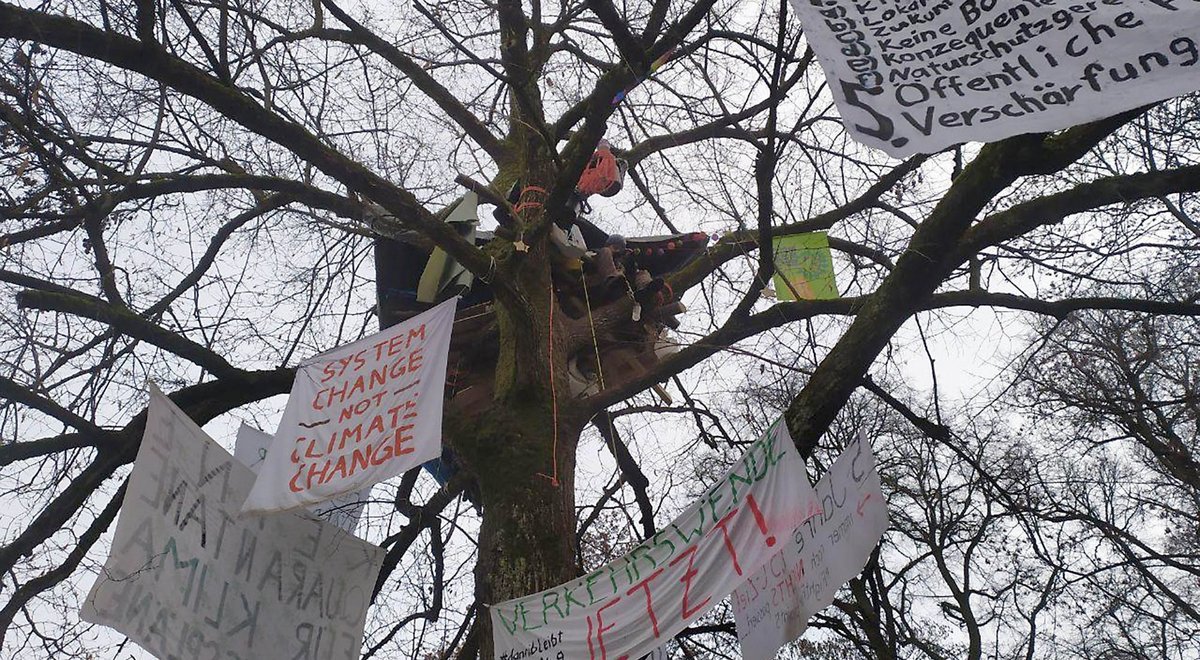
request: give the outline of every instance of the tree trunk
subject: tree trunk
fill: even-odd
[[[480,606],[480,658],[494,658],[488,605],[547,589],[577,576],[574,492],[575,451],[585,419],[580,419],[566,388],[563,317],[553,297],[545,242],[512,259],[513,268],[501,270],[504,275],[514,279],[525,296],[511,300],[498,291],[495,307],[499,333],[499,349],[490,404],[477,411],[452,411],[443,422],[447,437],[479,485],[483,510],[475,578],[475,595]]]
[[[548,242],[543,239],[517,255],[509,244],[500,248],[495,276],[509,278],[518,294],[507,294],[497,289],[493,307],[498,327],[498,351],[489,396],[448,401],[443,423],[443,440],[477,488],[483,513],[475,577],[475,595],[480,606],[477,627],[480,658],[494,658],[489,610],[491,604],[533,593],[567,581],[578,575],[574,491],[575,451],[587,417],[566,390],[565,353],[568,321],[552,295]],[[402,285],[388,280],[412,269],[384,261],[400,254],[382,238],[376,248],[380,324],[397,323],[395,291]]]
[[[480,608],[481,658],[494,658],[488,605],[553,587],[577,576],[574,495],[574,450],[580,433],[578,424],[559,424],[557,450],[544,407],[537,405],[492,406],[487,410],[477,425],[466,416],[447,416],[447,435],[456,439],[455,445],[479,483],[483,510],[475,577],[475,595]],[[556,452],[558,461],[557,476],[551,465]]]

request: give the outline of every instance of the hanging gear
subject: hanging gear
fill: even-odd
[[[619,192],[623,185],[623,180],[628,167],[627,161],[617,158],[612,152],[609,144],[605,140],[601,140],[596,151],[582,173],[576,189],[583,198],[595,194],[607,197],[613,196]]]
[[[436,303],[470,291],[475,276],[439,247],[435,247],[429,257],[416,290],[418,301],[422,303]],[[467,192],[446,218],[447,223],[470,244],[475,243],[475,228],[478,223],[477,217],[478,197],[475,192]]]

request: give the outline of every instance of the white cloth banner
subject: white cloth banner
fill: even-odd
[[[897,157],[934,152],[965,141],[990,141],[1022,133],[1057,130],[1200,89],[1200,2],[1189,0],[792,0],[806,35],[823,68],[847,130],[855,139]]]
[[[802,636],[810,616],[831,604],[838,589],[861,572],[888,525],[887,510],[870,446],[860,435],[841,455],[815,487],[820,503],[820,513],[797,528],[788,543],[734,592],[732,599],[738,636],[744,660],[768,660],[774,658],[781,646]]]
[[[444,382],[457,299],[451,299],[413,318],[374,335],[313,358],[299,368],[281,422],[243,511],[258,513],[293,509],[319,503],[372,486],[440,456]]]
[[[781,420],[750,446],[740,460],[672,523],[623,557],[573,581],[535,594],[490,606],[497,660],[555,660],[560,658],[602,660],[640,657],[652,652],[721,600],[769,559],[817,503],[804,464]]]
[[[157,389],[152,387],[146,429],[126,490],[109,557],[81,609],[82,619],[112,627],[160,658],[359,658],[367,607],[385,552],[305,513],[290,513],[253,520],[238,519],[238,509],[255,476],[217,444]]]
[[[358,523],[362,510],[369,498],[370,487],[362,490],[345,494],[309,508],[312,513],[321,519],[336,525],[349,533],[353,533]],[[239,428],[235,442],[234,457],[257,474],[268,452],[273,436],[244,423]]]

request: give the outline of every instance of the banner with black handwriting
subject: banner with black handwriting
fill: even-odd
[[[831,604],[838,589],[861,572],[888,525],[887,510],[871,447],[860,435],[849,445],[815,486],[820,505],[820,513],[799,526],[778,552],[760,569],[752,573],[732,596],[737,631],[744,660],[771,660],[784,644],[800,638],[811,616]]]
[[[769,559],[818,504],[803,463],[783,422],[779,420],[768,432],[751,444],[735,465],[669,525],[621,558],[571,582],[537,593],[490,606],[497,660],[550,660],[560,658],[603,660],[640,657],[655,650],[729,594]]]
[[[1200,3],[1195,0],[1021,0],[791,0],[806,35],[823,68],[847,130],[855,139],[897,157],[938,151],[955,144],[971,141],[987,142],[1018,134],[1062,129],[1200,89]]]
[[[160,658],[358,658],[369,600],[384,556],[384,551],[306,513],[288,513],[256,519],[239,519],[238,510],[254,480],[254,474],[209,437],[156,388],[152,388],[145,432],[128,484],[109,556],[81,609],[82,619],[114,628]]]
[[[362,511],[369,498],[370,487],[342,495],[313,506],[308,509],[319,518],[336,525],[348,532],[353,533],[356,528]],[[257,474],[265,458],[274,438],[269,434],[243,423],[239,428],[235,441],[234,456],[237,460]]]

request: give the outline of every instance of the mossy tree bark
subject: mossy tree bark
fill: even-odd
[[[576,334],[555,299],[544,196],[533,195],[539,202],[522,208],[515,220],[515,243],[501,242],[487,247],[488,258],[495,259],[494,278],[508,285],[493,288],[498,343],[490,394],[482,405],[464,406],[449,401],[443,427],[444,439],[478,491],[482,513],[474,591],[479,604],[490,604],[536,592],[574,578],[578,575],[574,486],[575,452],[581,432],[590,415],[568,392],[565,368],[568,345]],[[521,148],[512,149],[506,174],[523,185],[549,190],[557,174],[551,157],[536,147],[537,137],[525,138]],[[481,658],[493,657],[490,621],[485,608],[481,611],[477,633]],[[381,318],[395,318],[381,308]],[[383,283],[383,287],[399,287],[398,283]]]
[[[448,415],[444,426],[448,439],[479,486],[483,513],[475,574],[477,603],[489,604],[535,592],[576,577],[576,558],[574,490],[575,449],[584,423],[565,388],[562,317],[553,298],[545,244],[536,244],[529,252],[510,255],[510,266],[499,271],[520,280],[521,297],[497,296],[495,307],[499,332],[499,350],[490,403],[477,410]],[[490,620],[481,614],[481,657],[492,657]]]

